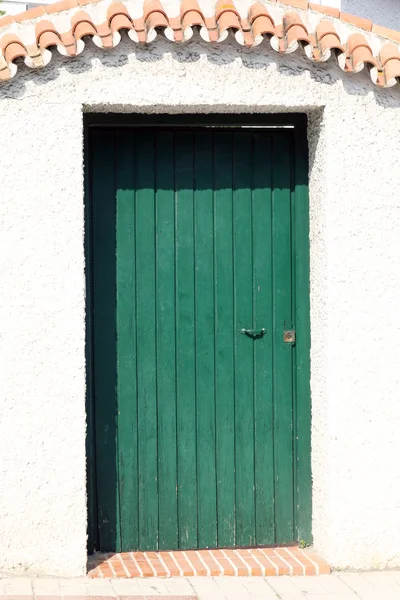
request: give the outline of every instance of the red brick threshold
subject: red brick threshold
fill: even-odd
[[[292,575],[317,575],[330,573],[330,566],[310,549],[303,550],[297,547],[281,547],[283,548],[231,549],[206,550],[192,551],[132,552],[109,554],[98,553],[90,557],[88,561],[88,575],[92,578],[116,578],[202,576],[269,576]]]

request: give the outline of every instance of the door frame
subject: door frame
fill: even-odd
[[[97,127],[124,128],[152,127],[227,128],[248,129],[261,128],[292,129],[294,148],[292,158],[294,164],[292,186],[294,197],[292,205],[292,282],[294,291],[296,340],[293,351],[293,396],[294,400],[293,445],[293,455],[295,523],[298,541],[307,544],[312,544],[312,491],[311,458],[310,325],[310,290],[308,165],[307,116],[303,114],[252,114],[238,115],[216,114],[207,115],[195,114],[174,115],[168,114],[93,114],[84,114],[84,210],[85,230],[84,235],[86,294],[86,401],[87,427],[86,445],[87,479],[87,508],[88,514],[87,527],[88,541],[87,550],[90,555],[97,546],[98,536],[96,486],[96,463],[94,421],[93,370],[93,332],[92,221],[91,168],[89,147],[90,141],[90,130]]]

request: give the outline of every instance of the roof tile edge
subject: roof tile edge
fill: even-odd
[[[215,9],[215,22],[217,29],[209,27],[209,23],[196,0],[185,0],[181,5],[181,16],[168,17],[159,0],[144,0],[144,7],[149,15],[138,29],[138,19],[129,13],[129,3],[124,4],[116,0],[63,0],[56,3],[34,8],[12,17],[8,16],[0,18],[0,81],[5,81],[14,76],[17,68],[13,61],[22,56],[28,66],[38,68],[46,65],[51,58],[51,47],[56,46],[61,54],[72,56],[79,54],[85,45],[80,34],[76,22],[68,32],[60,32],[51,18],[66,12],[65,18],[69,19],[71,13],[82,7],[89,12],[90,23],[96,33],[92,36],[95,44],[102,48],[111,48],[117,45],[121,38],[119,31],[123,28],[134,42],[148,43],[158,37],[154,27],[162,27],[167,38],[178,43],[186,41],[193,36],[193,27],[199,28],[201,37],[208,42],[222,42],[232,30],[238,43],[251,48],[258,45],[267,37],[273,49],[281,53],[290,53],[302,46],[307,56],[315,62],[324,62],[335,52],[339,64],[345,72],[359,72],[365,67],[369,68],[372,81],[380,87],[391,87],[400,81],[400,32],[374,24],[369,20],[303,0],[267,0],[255,2],[250,6],[246,18],[240,18],[236,8],[231,0],[218,0]],[[108,17],[105,22],[96,25],[90,16],[90,11],[102,4],[108,4]],[[283,25],[271,25],[271,13],[277,9],[283,12]],[[389,68],[380,56],[383,46],[390,43],[391,56]],[[314,31],[307,31],[308,11],[319,16]],[[337,28],[340,22],[346,30],[347,43],[338,44],[339,35]],[[50,24],[43,37],[37,26],[42,21]],[[121,12],[118,7],[125,6],[126,19],[116,18]],[[258,15],[249,23],[248,18],[256,6]],[[66,35],[73,38],[66,49],[64,42]],[[162,16],[162,24],[154,25],[157,15]],[[29,31],[29,45],[24,37],[24,28]],[[9,39],[9,32],[16,36],[11,45]],[[222,1],[224,11],[218,9]],[[321,23],[326,23],[325,27],[319,28]],[[44,60],[38,60],[41,54]]]

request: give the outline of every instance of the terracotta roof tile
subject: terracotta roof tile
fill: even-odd
[[[64,56],[75,56],[83,50],[85,42],[82,38],[92,37],[93,42],[101,48],[110,49],[120,42],[120,30],[125,30],[135,43],[150,43],[161,31],[171,41],[181,43],[191,38],[197,28],[204,40],[214,43],[223,41],[232,30],[238,43],[245,46],[255,47],[266,39],[275,51],[289,54],[301,46],[312,61],[326,61],[334,53],[341,68],[347,72],[358,72],[365,68],[369,70],[372,81],[378,86],[389,87],[400,81],[400,32],[374,25],[371,21],[303,0],[265,0],[243,5],[241,0],[217,0],[213,11],[205,0],[181,0],[179,14],[171,13],[173,4],[159,0],[64,0],[56,3],[31,9],[14,17],[8,16],[0,18],[0,81],[8,81],[17,71],[16,59],[23,57],[28,67],[41,68],[51,60],[53,46]]]
[[[342,12],[340,12],[340,19],[345,22],[349,23],[355,27],[363,29],[367,31],[371,31],[372,30],[372,26],[373,24],[371,20],[366,19],[346,13]]]
[[[377,25],[374,24],[372,28],[372,32],[379,36],[384,38],[388,38],[397,42],[400,43],[400,31],[393,30],[388,28]]]
[[[334,8],[326,6],[314,4],[315,3],[309,3],[309,7],[310,9],[315,11],[320,12],[333,17],[338,18],[340,17],[340,13],[339,9]]]
[[[319,55],[315,54],[322,60],[327,60],[331,55],[333,49],[345,55],[345,49],[341,43],[340,38],[333,24],[329,21],[321,21],[316,28],[316,35],[317,45],[316,54],[319,50]]]

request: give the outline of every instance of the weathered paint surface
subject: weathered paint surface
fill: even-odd
[[[334,64],[315,66],[300,56],[278,56],[262,46],[251,51],[226,44],[212,48],[195,41],[178,48],[162,40],[147,49],[124,42],[108,53],[89,48],[75,60],[58,58],[42,72],[28,72],[0,88],[2,145],[0,177],[2,234],[0,240],[1,337],[0,504],[1,571],[79,575],[85,572],[86,553],[84,286],[83,213],[83,109],[158,112],[246,112],[307,111],[309,115],[310,168],[311,308],[311,377],[313,412],[313,530],[316,549],[336,567],[369,567],[400,566],[400,473],[398,468],[400,407],[398,400],[400,340],[400,255],[399,158],[400,96],[398,90],[374,90],[367,75],[346,76]]]
[[[309,327],[308,252],[308,196],[302,191],[308,175],[303,156],[306,146],[296,147],[294,129],[270,129],[226,130],[189,128],[184,131],[168,126],[161,129],[90,129],[90,193],[92,221],[91,261],[93,265],[93,341],[90,352],[93,374],[96,462],[97,541],[90,541],[90,548],[105,551],[248,547],[310,539],[310,422],[309,389],[299,389],[299,378],[309,382]],[[285,323],[297,322],[298,336],[296,347],[284,340]]]

